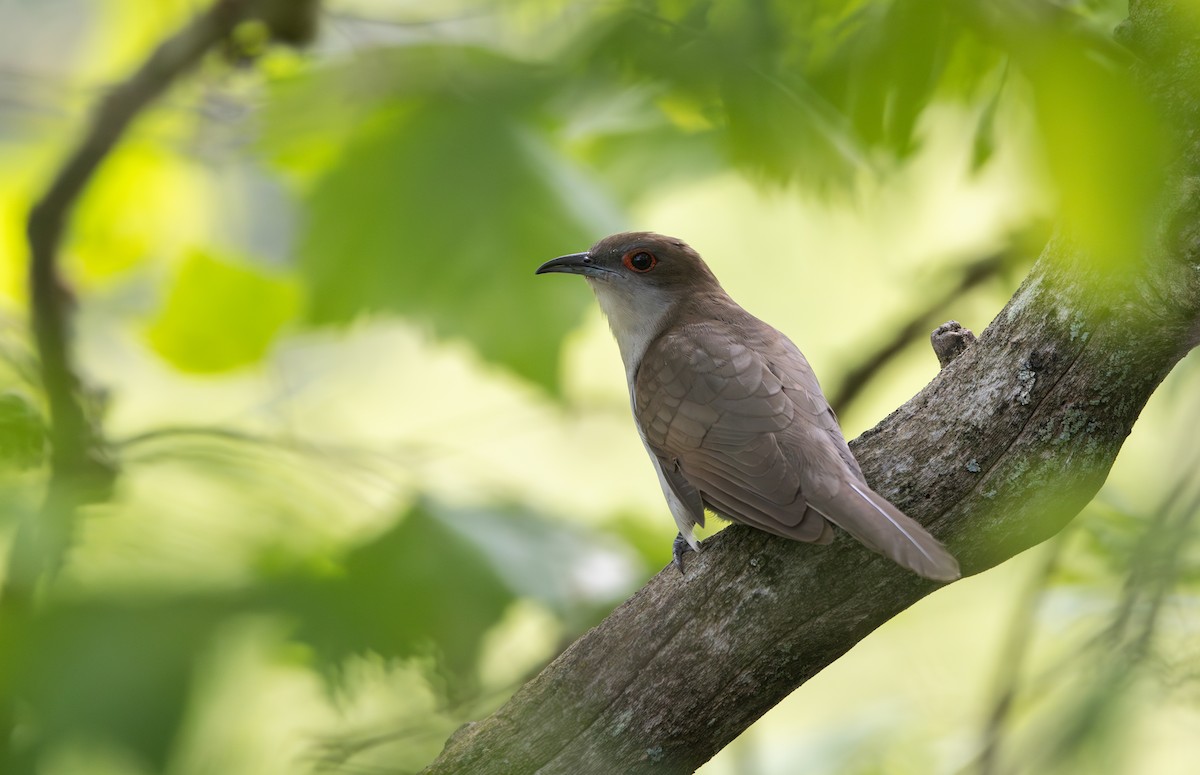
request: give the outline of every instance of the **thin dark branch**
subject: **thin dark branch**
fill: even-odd
[[[238,429],[215,426],[163,426],[111,441],[111,446],[120,451],[122,460],[127,463],[152,460],[158,458],[173,459],[181,457],[179,446],[181,442],[213,443],[226,448],[260,449],[266,455],[276,459],[281,454],[291,454],[315,460],[327,465],[377,478],[382,484],[395,484],[394,468],[410,467],[428,456],[424,448],[417,446],[389,451],[380,451],[358,446],[284,437],[265,436]],[[155,447],[165,443],[172,449],[166,454],[137,452],[146,447]]]
[[[1104,628],[1061,659],[1041,670],[1041,676],[1031,682],[1043,692],[1052,685],[1065,683],[1067,677],[1079,673],[1081,664],[1088,664],[1089,676],[1072,712],[1060,713],[1060,728],[1052,730],[1048,740],[1040,745],[1041,750],[1025,756],[1018,766],[1019,771],[1049,771],[1072,755],[1111,709],[1118,707],[1118,699],[1134,685],[1134,677],[1155,656],[1154,641],[1160,630],[1161,613],[1170,595],[1186,570],[1185,558],[1195,534],[1195,525],[1200,514],[1200,492],[1188,502],[1183,499],[1184,492],[1192,483],[1192,476],[1182,473],[1152,519],[1146,519],[1140,538],[1128,553],[1129,571],[1117,610]],[[1197,460],[1190,466],[1181,466],[1180,472],[1194,471]]]
[[[179,77],[197,65],[206,53],[227,38],[238,23],[254,14],[282,39],[294,39],[305,30],[303,22],[296,24],[290,16],[315,13],[314,2],[285,3],[280,0],[217,0],[210,9],[164,41],[135,73],[112,89],[99,105],[82,138],[53,179],[43,196],[33,205],[27,223],[31,325],[40,367],[40,379],[49,412],[50,473],[44,500],[36,517],[22,522],[9,550],[9,559],[0,594],[0,629],[6,630],[28,610],[36,584],[61,564],[79,506],[105,499],[117,474],[99,429],[94,426],[87,406],[92,400],[74,366],[70,348],[71,319],[75,300],[60,274],[58,256],[70,213],[91,178],[132,122]],[[8,699],[0,702],[0,762],[9,760],[15,709]]]
[[[58,254],[69,213],[93,174],[135,118],[180,76],[198,63],[206,51],[224,39],[244,14],[250,0],[219,0],[212,8],[160,45],[138,71],[116,87],[101,102],[81,142],[67,159],[48,189],[32,209],[28,221],[32,326],[41,362],[42,379],[49,406],[53,472],[57,475],[75,476],[94,471],[101,441],[86,415],[81,381],[73,366],[68,343],[73,299],[58,270]]]
[[[1054,573],[1064,546],[1067,532],[1055,537],[1041,564],[1028,580],[1021,596],[1016,605],[997,664],[997,677],[995,695],[982,735],[982,744],[977,769],[980,775],[995,775],[1000,772],[999,765],[1000,748],[1018,691],[1023,666],[1035,634],[1038,604]]]
[[[467,10],[451,15],[420,19],[391,19],[344,10],[334,11],[327,11],[321,15],[327,22],[347,22],[356,24],[404,29],[437,27],[492,18],[496,16],[496,10],[482,6],[477,9]]]
[[[1190,473],[1200,467],[1200,454],[1189,463],[1179,467],[1180,474],[1151,517],[1144,520],[1141,537],[1127,555],[1129,570],[1119,603],[1108,624],[1062,658],[1041,669],[1029,683],[1044,693],[1051,685],[1062,684],[1085,664],[1092,673],[1102,672],[1104,677],[1086,682],[1091,692],[1100,684],[1108,692],[1130,685],[1127,676],[1140,668],[1150,654],[1160,609],[1168,592],[1178,583],[1186,568],[1184,561],[1194,535],[1194,525],[1200,515],[1200,489],[1188,503],[1183,496],[1194,483]],[[961,771],[990,775],[1001,772],[998,753],[1019,687],[1020,673],[1034,635],[1037,602],[1056,569],[1068,537],[1066,532],[1058,534],[1037,572],[1031,576],[1007,629],[1007,638],[997,662],[997,691],[982,735],[981,754]],[[1045,761],[1021,761],[1020,771],[1039,771],[1047,766]],[[1148,587],[1152,598],[1149,604],[1143,601]],[[1132,621],[1136,612],[1140,612],[1136,626]],[[1053,749],[1042,754],[1043,758],[1055,753]],[[1066,735],[1059,738],[1065,742],[1073,736]]]
[[[162,426],[111,441],[114,447],[130,447],[155,442],[166,439],[173,439],[181,437],[192,437],[205,438],[222,441],[245,443],[257,445],[285,447],[286,443],[281,440],[256,434],[238,429],[215,426]]]
[[[1107,633],[1111,648],[1120,648],[1125,662],[1136,665],[1150,653],[1161,610],[1184,570],[1184,559],[1194,533],[1196,521],[1200,514],[1197,504],[1200,494],[1189,502],[1184,502],[1184,496],[1193,482],[1192,477],[1186,474],[1179,477],[1143,533],[1133,552],[1131,570],[1126,582],[1121,605]],[[1182,471],[1192,472],[1200,462],[1199,454],[1191,466],[1185,466]]]
[[[316,0],[217,0],[209,9],[161,43],[137,71],[109,91],[96,110],[81,139],[52,180],[43,196],[32,206],[28,221],[30,304],[31,325],[40,366],[40,379],[49,412],[50,478],[45,501],[35,524],[24,524],[11,548],[9,567],[0,601],[14,603],[45,572],[59,565],[77,506],[105,499],[117,472],[102,434],[95,425],[88,405],[95,401],[76,371],[70,348],[73,297],[59,270],[58,257],[71,210],[93,175],[133,121],[181,76],[196,66],[205,54],[227,40],[238,23],[251,18],[262,20],[275,38],[290,42],[304,42],[311,36]]]
[[[35,522],[25,521],[14,540],[0,601],[5,607],[22,606],[35,583],[46,571],[56,569],[69,538],[77,506],[103,499],[116,475],[100,435],[89,417],[87,392],[73,365],[69,341],[74,300],[58,269],[58,256],[70,211],[93,174],[135,117],[233,27],[247,4],[247,0],[223,0],[161,45],[138,71],[111,91],[100,104],[79,145],[72,151],[44,194],[32,207],[26,228],[30,250],[29,274],[31,323],[40,366],[41,383],[49,411],[50,477],[44,502]]]
[[[996,276],[1011,263],[1011,253],[999,252],[973,261],[962,267],[959,279],[953,286],[911,315],[907,321],[894,328],[894,333],[847,372],[842,382],[831,395],[830,402],[835,412],[839,414],[860,395],[867,384],[909,344],[927,335],[932,323],[944,317],[946,308],[954,301],[973,289]]]

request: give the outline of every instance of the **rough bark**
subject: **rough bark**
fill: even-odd
[[[1170,2],[1134,2],[1120,38],[1142,57],[1143,81],[1168,107],[1187,138],[1164,204],[1164,224],[1150,249],[1125,275],[1098,276],[1093,265],[1062,232],[1053,237],[1021,287],[979,339],[946,365],[925,389],[852,445],[872,486],[932,529],[958,556],[966,573],[979,573],[1060,531],[1097,491],[1142,407],[1166,374],[1200,339],[1200,153],[1197,149],[1197,40],[1178,41],[1180,27]],[[829,548],[793,543],[735,525],[707,542],[701,555],[688,558],[686,578],[668,568],[581,638],[489,718],[460,729],[424,773],[685,773],[701,765],[779,701],[892,616],[937,588],[840,536]]]

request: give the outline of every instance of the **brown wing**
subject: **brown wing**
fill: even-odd
[[[828,520],[842,527],[870,548],[929,578],[948,580],[959,577],[957,561],[918,524],[867,486],[806,359],[788,339],[772,328],[747,315],[734,336],[728,323],[713,321],[682,326],[658,339],[647,349],[634,382],[634,410],[648,447],[664,467],[678,473],[699,493],[703,503],[721,515],[783,537],[805,541],[827,542],[831,537]]]
[[[818,513],[808,511],[803,487],[804,464],[795,457],[797,446],[790,437],[805,427],[824,435],[819,419],[828,415],[816,404],[825,402],[817,390],[815,400],[797,383],[790,388],[771,365],[758,351],[732,338],[720,323],[704,323],[683,327],[658,339],[647,349],[635,381],[635,412],[651,450],[665,466],[678,471],[699,492],[705,504],[723,516],[791,539],[816,541],[829,538],[826,522]]]

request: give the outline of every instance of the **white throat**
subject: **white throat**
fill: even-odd
[[[647,286],[637,287],[636,292],[624,281],[609,281],[587,278],[617,342],[625,368],[627,380],[632,394],[633,378],[649,345],[661,331],[673,303],[666,292]]]

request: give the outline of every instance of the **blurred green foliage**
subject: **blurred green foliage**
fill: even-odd
[[[625,416],[581,398],[568,361],[590,301],[583,285],[533,281],[536,265],[640,220],[656,202],[739,176],[777,195],[850,211],[862,189],[904,184],[942,125],[966,137],[970,153],[935,160],[981,179],[1007,153],[1032,159],[1063,227],[1090,249],[1103,273],[1140,258],[1172,147],[1156,113],[1128,76],[1129,57],[1107,34],[1122,14],[1118,3],[944,2],[933,0],[629,0],[602,2],[464,0],[456,3],[327,4],[316,48],[306,55],[263,48],[260,26],[240,31],[239,69],[218,55],[140,121],[99,173],[78,212],[63,258],[78,299],[78,357],[121,474],[114,500],[78,512],[65,568],[37,583],[30,609],[4,618],[0,634],[1,772],[297,772],[319,740],[347,753],[331,766],[421,766],[456,725],[488,710],[667,559],[670,520],[602,499],[644,468],[596,440]],[[0,321],[0,522],[12,569],[35,547],[15,540],[46,486],[44,420],[25,332],[23,216],[88,117],[88,105],[195,9],[181,0],[162,4],[54,2],[0,5],[0,255],[5,320]],[[1072,602],[1066,621],[1104,622],[1147,527],[1145,502],[1095,514],[1049,586],[1048,598],[1107,594],[1104,606]],[[926,772],[919,764],[882,769],[862,745],[886,737],[868,721],[807,748],[812,771],[849,772],[850,748],[863,771]],[[1069,772],[1076,740],[1107,735],[1110,727],[1084,712],[1109,707],[1126,681],[1085,697],[1044,759]],[[777,293],[790,252],[780,250],[757,279]],[[376,333],[392,324],[432,332],[437,342]],[[1194,560],[1172,569],[1194,600]],[[222,679],[240,688],[223,701]]]
[[[35,466],[42,462],[46,443],[44,422],[38,409],[28,397],[14,390],[0,394],[0,467],[23,469]]]
[[[436,97],[418,105],[397,104],[349,138],[338,165],[318,181],[308,201],[309,218],[300,257],[302,277],[312,292],[307,318],[318,325],[352,320],[365,311],[394,311],[428,319],[442,335],[467,337],[482,354],[549,388],[558,382],[557,355],[563,335],[579,317],[579,298],[559,295],[527,298],[528,269],[533,257],[550,255],[565,245],[589,245],[590,236],[616,225],[583,207],[599,196],[527,126],[505,112],[508,103]]]
[[[198,253],[186,258],[169,288],[160,314],[147,330],[148,341],[157,352],[175,367],[188,372],[219,372],[258,362],[264,357],[273,339],[287,321],[293,320],[299,307],[299,295],[295,283],[268,275],[251,265],[240,265]]]

